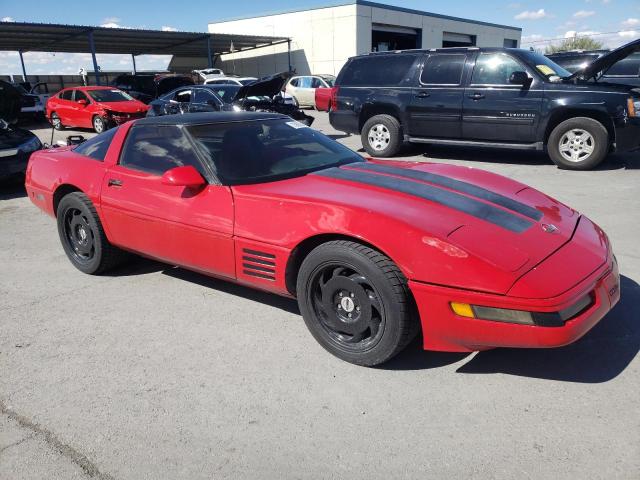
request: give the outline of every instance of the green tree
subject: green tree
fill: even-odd
[[[549,54],[566,51],[577,50],[596,50],[604,48],[603,43],[588,37],[581,37],[577,36],[564,39],[562,42],[555,44],[551,44],[546,47],[545,53]]]

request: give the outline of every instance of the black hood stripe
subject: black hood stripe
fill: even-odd
[[[458,193],[446,190],[430,185],[404,179],[355,170],[334,167],[324,170],[318,171],[312,174],[332,178],[370,185],[399,192],[434,202],[465,213],[498,226],[517,233],[523,232],[533,225],[533,222],[502,209]]]
[[[428,182],[482,199],[518,213],[534,220],[539,221],[543,216],[542,212],[525,204],[478,186],[469,183],[433,173],[409,169],[376,164],[375,163],[356,163],[349,165],[349,167],[381,173],[385,173],[412,179]]]

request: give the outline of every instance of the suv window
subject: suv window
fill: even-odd
[[[311,88],[311,77],[300,77],[298,83],[298,87],[301,88]]]
[[[60,93],[59,96],[60,99],[67,100],[71,101],[72,99],[73,90],[69,89],[71,90],[66,90]]]
[[[517,61],[507,54],[501,53],[482,53],[478,56],[472,77],[472,84],[481,85],[508,85],[510,76],[513,72],[525,70]]]
[[[191,165],[204,175],[203,169],[188,139],[180,128],[176,126],[141,125],[132,127],[125,142],[120,158],[120,165],[134,170],[138,170],[161,176],[165,171],[175,167]]]
[[[395,86],[401,84],[407,77],[417,57],[415,54],[382,54],[356,58],[347,65],[339,83],[343,86]]]
[[[321,88],[324,86],[322,82],[319,78],[317,78],[313,77],[311,83],[311,88]]]
[[[640,76],[640,54],[634,54],[630,56],[613,64],[605,73],[605,75],[610,76],[623,76],[636,77]]]
[[[466,55],[462,54],[441,54],[429,56],[425,62],[421,76],[420,81],[424,84],[457,85],[460,84],[466,59]]]
[[[299,86],[298,85],[298,78],[295,78],[290,81],[290,85],[294,86],[295,87]]]
[[[116,127],[98,135],[82,143],[74,148],[73,151],[78,154],[103,162],[108,149],[119,127]]]

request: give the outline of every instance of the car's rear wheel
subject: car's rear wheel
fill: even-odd
[[[61,121],[57,113],[53,112],[50,117],[51,123],[54,129],[59,130],[63,130],[64,126]]]
[[[372,366],[385,362],[401,351],[417,333],[417,323],[412,301],[405,278],[399,269],[388,257],[366,246],[350,241],[331,241],[316,247],[303,261],[297,278],[297,297],[305,323],[316,340],[327,350],[342,360],[359,365]]]
[[[575,170],[588,170],[593,168],[603,161],[609,151],[609,136],[605,127],[599,121],[585,117],[577,117],[566,120],[555,127],[548,139],[547,149],[550,157],[560,168]]]
[[[385,114],[376,115],[366,121],[362,129],[361,138],[363,146],[369,155],[377,157],[390,157],[396,154],[400,149],[403,143],[402,130],[399,122],[395,117]]]
[[[93,126],[94,131],[99,134],[100,133],[104,132],[108,127],[107,123],[104,118],[98,115],[95,115],[92,120]]]
[[[90,199],[84,194],[80,192],[73,192],[62,198],[57,208],[57,221],[59,236],[65,252],[72,264],[81,271],[88,274],[99,274],[116,266],[126,257],[126,253],[111,244],[107,238],[96,211]]]

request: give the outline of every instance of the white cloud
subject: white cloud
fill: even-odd
[[[627,31],[621,31],[617,34],[621,37],[626,38],[633,38],[640,37],[640,32],[633,30],[629,30]]]
[[[580,10],[576,12],[573,15],[574,18],[586,18],[595,15],[595,11]]]
[[[14,18],[9,16],[4,16],[6,17],[2,17],[1,22],[15,22]]]
[[[99,26],[106,28],[126,28],[114,22],[107,22],[102,24]]]
[[[163,31],[170,32],[174,32],[178,31],[178,29],[174,27],[170,26],[162,26],[161,30]]]
[[[536,20],[544,18],[549,17],[549,14],[545,13],[545,9],[540,9],[536,11],[524,11],[516,15],[514,18],[518,20]]]
[[[623,27],[628,28],[634,27],[638,25],[640,25],[640,19],[634,18],[628,18],[628,19],[622,22],[621,24]]]

